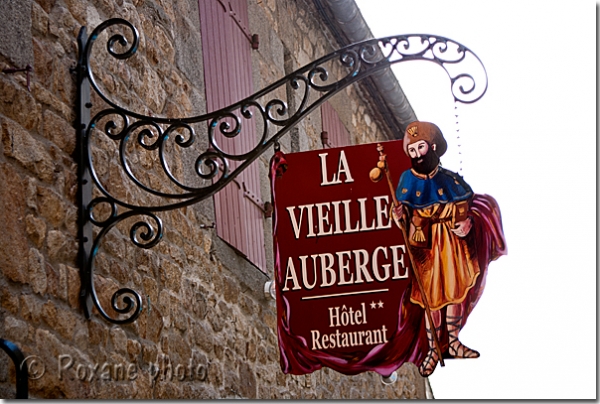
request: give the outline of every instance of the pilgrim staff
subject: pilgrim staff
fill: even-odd
[[[379,182],[382,178],[382,174],[384,171],[389,186],[393,201],[394,207],[398,207],[400,204],[397,200],[394,187],[392,183],[387,163],[387,156],[382,145],[378,143],[377,148],[379,155],[379,160],[376,167],[371,170],[370,175],[370,179],[374,182]],[[435,328],[431,313],[430,307],[419,276],[415,268],[412,254],[409,246],[407,244],[407,249],[412,269],[423,300],[428,321],[431,327]],[[434,342],[441,366],[445,366],[440,344],[438,339],[437,332],[432,332]],[[408,239],[407,232],[405,226],[400,226],[405,240],[406,242]]]

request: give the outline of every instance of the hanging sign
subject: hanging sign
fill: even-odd
[[[425,122],[414,122],[408,125],[403,140],[313,151],[285,155],[279,152],[272,158],[271,173],[274,213],[275,278],[281,367],[285,373],[306,374],[325,366],[345,374],[374,371],[384,376],[390,375],[406,361],[418,366],[421,375],[428,376],[447,358],[477,358],[479,353],[461,343],[459,333],[483,292],[488,264],[506,252],[499,207],[493,197],[474,193],[461,176],[442,167],[439,160],[448,147],[438,126]],[[431,324],[439,331],[433,334]]]
[[[274,228],[275,270],[279,346],[282,370],[286,373],[305,374],[326,366],[345,374],[355,374],[369,370],[388,376],[406,360],[419,362],[427,351],[426,339],[416,337],[424,333],[421,310],[402,314],[403,301],[407,305],[411,269],[404,239],[390,215],[392,197],[387,181],[374,182],[369,174],[380,158],[376,143],[274,156],[272,167],[273,200],[275,205]],[[404,156],[401,141],[383,142],[387,153],[396,157],[389,160],[390,172],[396,173],[395,183],[401,173],[410,167],[410,160]]]

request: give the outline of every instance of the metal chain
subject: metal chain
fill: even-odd
[[[461,140],[460,133],[459,120],[458,103],[456,99],[454,101],[455,106],[454,107],[455,113],[456,135],[457,143],[459,158],[459,172],[458,170],[459,175],[462,175],[463,168],[463,164],[461,146]]]

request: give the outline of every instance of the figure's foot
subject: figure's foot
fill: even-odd
[[[432,374],[436,367],[438,362],[438,355],[436,349],[430,349],[425,359],[419,367],[419,371],[422,376],[426,377]]]
[[[477,358],[480,356],[479,352],[468,347],[463,344],[457,339],[456,339],[450,343],[448,351],[451,356],[457,358]]]
[[[478,358],[480,355],[478,351],[469,348],[461,343],[458,338],[459,332],[462,326],[462,315],[452,315],[448,314],[446,319],[447,321],[447,326],[449,337],[449,344],[448,353],[455,358]],[[460,307],[456,305],[450,307],[453,313]]]

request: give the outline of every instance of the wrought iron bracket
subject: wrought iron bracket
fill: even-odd
[[[141,312],[144,303],[139,293],[128,287],[119,288],[111,297],[111,314],[101,306],[94,284],[94,266],[99,247],[105,236],[117,225],[128,227],[130,241],[140,248],[152,248],[161,240],[164,228],[159,213],[195,204],[219,192],[271,146],[278,147],[278,140],[321,104],[344,88],[396,63],[414,60],[435,62],[449,74],[453,97],[460,103],[474,103],[487,91],[487,74],[479,58],[465,46],[447,38],[433,35],[413,34],[374,39],[346,46],[310,63],[241,101],[214,112],[190,117],[157,117],[121,106],[117,99],[128,97],[105,89],[112,81],[105,83],[95,76],[127,74],[123,63],[127,60],[133,61],[141,39],[137,30],[128,20],[116,18],[101,23],[88,37],[86,27],[82,27],[78,39],[79,54],[77,67],[78,105],[79,220],[81,291],[80,297],[85,314],[89,319],[94,306],[103,318],[113,323],[133,322]],[[115,179],[100,170],[97,158],[108,155],[107,144],[114,146],[113,154],[118,162],[121,178],[133,185],[131,192],[123,197],[121,184],[110,183]],[[155,166],[164,181],[158,186],[147,178],[148,166],[140,170],[133,153],[137,151],[154,156]],[[259,134],[252,149],[235,152],[226,146],[230,139],[248,135],[250,126],[257,127]],[[298,101],[293,109],[277,95],[287,92]],[[198,150],[187,163],[176,160],[183,154],[192,152]],[[479,76],[459,70],[463,68],[478,70]],[[98,109],[92,105],[93,96],[103,105]],[[105,40],[106,47],[94,48],[95,44]],[[105,57],[93,57],[95,53],[104,50]],[[205,137],[197,136],[197,132],[207,132]]]
[[[13,342],[0,338],[0,346],[9,356],[14,363],[16,375],[16,399],[28,399],[28,384],[29,374],[26,359],[21,351]]]

